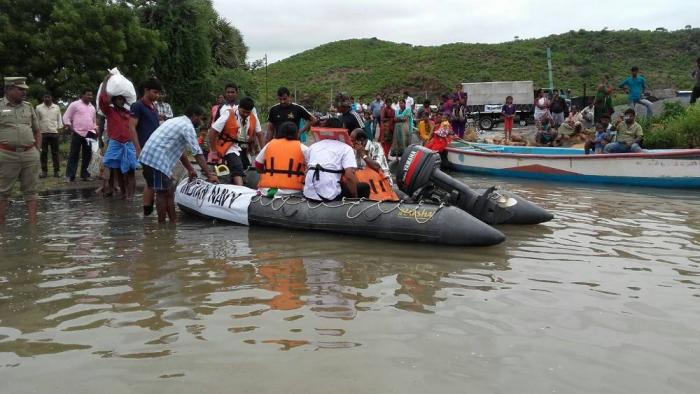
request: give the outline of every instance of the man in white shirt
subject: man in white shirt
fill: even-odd
[[[230,170],[231,183],[237,185],[243,185],[244,172],[251,164],[248,154],[248,147],[254,145],[254,138],[262,138],[262,129],[259,122],[252,112],[254,108],[254,101],[246,96],[241,101],[239,105],[232,107],[221,107],[220,116],[212,125],[209,131],[209,137],[210,153],[216,161],[223,159]],[[236,117],[229,123],[230,116]],[[219,146],[226,146],[220,150]]]
[[[223,104],[219,105],[217,110],[214,115],[214,117],[211,121],[212,125],[219,117],[230,109],[235,109],[239,106],[236,102],[238,95],[238,86],[234,83],[228,83],[225,87],[223,96],[224,100]],[[256,134],[256,140],[257,148],[262,148],[265,144],[265,136],[262,134]],[[259,118],[255,107],[254,106],[251,112],[255,118],[256,124],[260,124]],[[258,149],[250,149],[250,153],[253,154]]]
[[[354,149],[345,143],[337,140],[326,139],[312,144],[306,153],[307,171],[303,193],[306,198],[319,201],[331,201],[349,198],[369,197],[369,185],[365,183],[359,183],[355,174],[357,166]]]
[[[360,169],[368,167],[381,172],[386,176],[392,186],[393,185],[393,181],[387,160],[384,154],[383,148],[379,142],[371,141],[366,134],[363,129],[356,129],[350,134],[351,140],[355,145],[354,149],[356,156],[356,160]]]
[[[42,134],[42,148],[40,157],[41,165],[41,171],[40,178],[46,178],[48,170],[48,151],[51,150],[51,154],[53,165],[54,177],[60,177],[59,150],[60,137],[59,130],[63,128],[62,115],[59,106],[53,102],[51,93],[45,93],[42,99],[43,103],[37,106],[35,110],[39,124],[40,130]]]

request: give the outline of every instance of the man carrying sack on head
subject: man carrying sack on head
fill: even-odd
[[[27,204],[29,223],[35,223],[37,214],[37,200],[36,189],[38,181],[40,166],[40,155],[41,135],[36,114],[32,105],[24,100],[28,88],[25,77],[4,77],[5,96],[0,99],[0,225],[5,222],[8,200],[10,194],[15,183],[19,178],[21,191]]]

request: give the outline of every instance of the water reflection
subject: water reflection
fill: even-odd
[[[646,379],[635,372],[669,364],[669,373],[683,390],[694,387],[688,376],[696,357],[700,307],[700,200],[693,194],[582,188],[514,183],[505,186],[554,211],[557,219],[547,225],[502,228],[509,238],[502,246],[474,249],[408,244],[326,234],[224,225],[186,216],[175,226],[160,226],[140,216],[137,204],[60,194],[42,198],[42,226],[31,230],[15,220],[0,232],[0,372],[12,370],[11,384],[26,380],[37,367],[46,372],[46,382],[64,375],[63,367],[79,368],[103,359],[100,369],[119,368],[118,359],[138,366],[141,379],[182,379],[194,376],[206,381],[232,381],[214,365],[260,359],[263,366],[281,368],[293,361],[298,368],[313,370],[319,363],[340,367],[341,361],[304,353],[313,349],[362,356],[349,364],[355,373],[383,372],[403,376],[419,370],[428,382],[439,376],[443,391],[453,391],[464,377],[487,376],[494,370],[522,383],[532,376],[534,366],[554,364],[578,370],[572,377],[560,377],[557,387],[580,390],[603,368],[621,370],[629,392]],[[296,354],[296,359],[277,359],[273,354]],[[159,361],[150,365],[138,363],[144,360]],[[485,382],[481,391],[493,391]],[[352,385],[358,392],[369,387]],[[633,362],[626,354],[638,355]],[[164,366],[187,365],[184,369]]]
[[[433,313],[438,302],[446,298],[437,294],[446,286],[487,290],[494,285],[493,275],[481,272],[465,275],[463,270],[471,268],[486,271],[508,269],[502,249],[491,249],[480,256],[465,256],[463,249],[444,249],[442,262],[428,262],[434,251],[421,245],[405,246],[389,255],[375,254],[385,243],[373,240],[351,240],[366,247],[347,249],[347,238],[330,235],[297,233],[212,224],[188,218],[178,227],[162,227],[129,215],[119,215],[126,207],[90,200],[98,209],[93,217],[79,217],[73,222],[60,220],[48,231],[38,234],[3,234],[4,242],[15,237],[10,248],[3,248],[3,271],[16,273],[4,279],[12,286],[2,300],[10,307],[2,316],[3,327],[12,328],[14,338],[3,342],[3,348],[23,356],[32,354],[25,338],[28,334],[55,331],[75,333],[83,331],[80,345],[66,345],[65,350],[97,346],[85,331],[125,331],[131,327],[159,333],[178,325],[177,320],[187,321],[186,331],[201,340],[207,340],[205,321],[226,315],[231,321],[228,333],[250,337],[260,326],[259,318],[272,312],[282,313],[281,322],[294,322],[310,316],[325,319],[355,320],[358,313],[391,307],[412,312]],[[164,357],[170,352],[119,351],[113,349],[96,349],[94,353],[104,357]],[[289,331],[299,335],[324,336],[344,336],[345,329],[312,326]],[[338,342],[306,340],[318,347],[344,347]],[[64,207],[58,209],[68,213],[76,208],[75,201],[63,198]],[[164,345],[168,343],[148,337],[141,345]],[[469,283],[457,285],[443,280],[452,276]],[[278,339],[260,339],[253,335],[258,342],[283,344]],[[18,258],[15,252],[28,252],[30,258]],[[180,333],[164,335],[175,343]],[[283,349],[301,346],[284,342]],[[35,346],[38,353],[47,351],[41,346]]]

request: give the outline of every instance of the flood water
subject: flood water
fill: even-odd
[[[76,192],[42,197],[40,227],[30,230],[19,220],[24,208],[18,203],[10,209],[8,225],[0,233],[0,393],[220,393],[224,392],[377,393],[698,393],[700,384],[700,192],[598,187],[461,177],[473,186],[497,182],[556,213],[553,222],[537,226],[499,227],[509,237],[504,244],[486,248],[460,248],[410,244],[332,235],[224,225],[182,215],[176,227],[158,226],[153,218],[141,218],[139,202],[106,201]]]

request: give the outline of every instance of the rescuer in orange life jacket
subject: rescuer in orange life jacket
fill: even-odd
[[[304,180],[306,173],[306,156],[309,148],[300,142],[298,136],[299,132],[297,125],[290,120],[281,124],[276,130],[274,139],[264,146],[255,159],[255,166],[260,175],[258,187],[268,197],[281,194],[291,194],[300,193],[304,187]]]
[[[243,185],[244,171],[250,164],[247,154],[247,147],[254,145],[254,138],[256,133],[262,133],[262,130],[255,116],[250,116],[254,106],[254,102],[251,98],[245,97],[240,102],[238,106],[227,110],[214,122],[208,132],[209,146],[211,154],[215,160],[223,159],[229,169],[232,183],[236,185]]]

